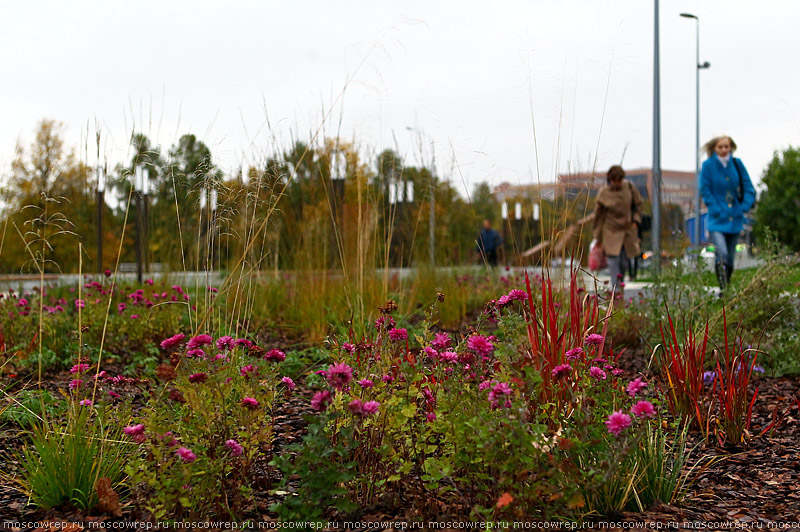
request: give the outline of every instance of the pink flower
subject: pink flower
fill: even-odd
[[[140,316],[137,314],[132,314],[130,317],[130,319],[139,319]]]
[[[254,409],[258,407],[259,406],[259,402],[255,399],[250,397],[244,397],[241,402],[241,405],[245,407],[250,409]]]
[[[79,388],[80,388],[83,383],[84,382],[80,379],[73,379],[69,384],[69,389],[71,390],[75,390]]]
[[[264,360],[281,362],[285,360],[286,354],[282,351],[278,349],[270,349],[263,357]]]
[[[327,377],[329,384],[338,390],[342,390],[352,379],[352,368],[344,363],[334,363],[328,368]]]
[[[591,367],[589,372],[591,376],[597,380],[606,380],[607,376],[605,372],[601,369],[598,367],[595,366]]]
[[[566,359],[572,361],[580,359],[584,352],[581,347],[576,347],[566,352],[565,355]]]
[[[431,347],[435,348],[438,351],[442,351],[448,349],[451,345],[451,339],[448,333],[436,333],[434,339],[431,343]]]
[[[510,402],[507,397],[512,393],[511,387],[506,383],[500,382],[495,385],[493,389],[488,393],[488,398],[493,408],[497,408],[499,406],[499,402],[506,396],[505,406],[508,407],[510,406]]]
[[[23,307],[28,305],[28,300],[24,298],[20,298],[18,304],[18,306]]]
[[[481,382],[478,387],[479,391],[482,391],[491,387],[495,384],[496,384],[496,381],[492,380],[488,380]]]
[[[252,347],[254,345],[253,342],[248,339],[241,338],[235,340],[234,343],[235,346],[242,346],[248,349]]]
[[[143,282],[145,282],[145,284],[150,285],[152,286],[154,283],[153,279],[147,279]]]
[[[648,401],[643,400],[638,402],[631,408],[631,412],[638,417],[647,417],[651,418],[655,416],[655,410],[653,405]]]
[[[234,346],[234,339],[230,336],[222,336],[217,340],[216,345],[217,349],[222,350],[231,350]]]
[[[257,368],[251,364],[250,364],[243,366],[240,370],[240,375],[246,377],[247,377],[249,373],[255,373],[257,370]]]
[[[456,362],[459,358],[458,353],[451,351],[445,351],[440,353],[439,357],[442,361],[451,363]]]
[[[118,304],[118,313],[121,314],[126,310],[127,306],[127,304],[123,302],[122,302]]]
[[[203,349],[199,348],[193,348],[195,349],[191,349],[186,353],[186,357],[191,358],[198,358],[205,359],[206,355],[205,351]]]
[[[288,390],[293,390],[296,386],[296,385],[293,380],[289,377],[288,376],[284,376],[283,378],[282,376],[281,382],[287,386]]]
[[[132,438],[135,442],[140,443],[144,442],[146,439],[146,435],[144,434],[145,428],[143,424],[138,424],[123,428],[124,433]]]
[[[81,299],[77,299],[75,302],[76,307],[80,309],[84,308],[85,306],[85,301]]]
[[[85,399],[79,402],[81,403],[78,403],[82,406],[92,406],[92,401],[89,399]]]
[[[428,347],[424,347],[422,351],[424,352],[426,357],[434,359],[438,357],[438,352],[433,347],[427,346]]]
[[[373,387],[374,385],[373,381],[370,380],[365,378],[358,381],[358,383],[361,387],[365,389]]]
[[[144,433],[145,427],[143,424],[138,424],[130,426],[124,428],[123,431],[125,434],[130,436],[142,434]]]
[[[555,367],[552,371],[552,376],[557,380],[562,378],[566,378],[572,370],[572,367],[568,364],[563,364]]]
[[[382,377],[382,381],[385,383],[389,384],[393,382],[394,381],[394,377],[391,375],[387,374]]]
[[[90,366],[91,365],[83,363],[85,364],[77,364],[72,367],[69,371],[74,374],[75,373],[83,373],[87,371],[90,367]]]
[[[372,415],[378,412],[380,406],[380,402],[374,401],[369,401],[363,404],[362,409],[364,415]]]
[[[213,341],[212,337],[207,334],[202,334],[191,338],[187,344],[187,348],[191,350],[192,349],[201,347],[207,345],[211,345]]]
[[[631,425],[631,417],[620,410],[611,414],[605,423],[609,433],[619,436],[622,431]]]
[[[629,382],[626,389],[628,396],[634,397],[642,390],[647,387],[647,383],[642,381],[641,378],[637,378]]]
[[[225,444],[231,451],[231,456],[241,456],[243,453],[243,448],[235,439],[230,439],[225,442]]]
[[[476,353],[485,357],[489,356],[494,350],[494,346],[486,337],[479,335],[473,335],[468,339],[467,344],[468,348]]]
[[[111,270],[107,269],[106,269],[104,273],[105,277],[110,277],[111,275]]]
[[[526,301],[528,298],[528,294],[525,290],[513,289],[508,293],[509,300],[513,300]]]
[[[407,340],[408,336],[407,329],[403,328],[397,328],[389,330],[389,336],[391,340],[396,341],[400,341]]]
[[[180,344],[184,339],[186,335],[179,333],[164,340],[160,343],[161,349],[168,349]]]
[[[317,411],[322,411],[326,410],[328,405],[332,402],[332,396],[329,391],[325,390],[326,391],[320,391],[315,393],[311,400],[310,404],[312,408]]]
[[[598,334],[591,334],[586,337],[585,342],[586,345],[599,345],[604,342],[604,338],[602,335]]]
[[[395,320],[390,316],[384,316],[379,317],[375,322],[375,328],[378,329],[384,328],[388,329],[392,329],[395,324]]]
[[[205,373],[194,373],[196,374],[191,374],[188,379],[190,383],[203,383],[207,381],[209,376]]]
[[[196,460],[197,456],[188,448],[184,447],[181,447],[176,450],[176,454],[183,462],[190,463]]]
[[[351,343],[343,343],[341,346],[342,349],[347,352],[351,354],[355,353],[355,345]]]
[[[426,422],[432,422],[436,420],[437,418],[436,414],[433,412],[428,412],[426,416]]]
[[[359,416],[363,415],[363,404],[360,399],[356,398],[349,403],[347,407],[350,412],[355,415],[359,415]]]

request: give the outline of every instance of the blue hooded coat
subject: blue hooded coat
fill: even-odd
[[[726,168],[715,153],[705,161],[702,166],[700,181],[701,195],[708,209],[708,220],[707,227],[708,231],[737,234],[742,231],[744,223],[744,214],[753,207],[755,200],[755,191],[748,173],[741,161],[731,156]],[[743,197],[740,203],[738,198],[740,185],[739,172],[741,172],[741,182],[743,189]]]

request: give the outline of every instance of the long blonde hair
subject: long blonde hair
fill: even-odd
[[[722,135],[713,138],[703,145],[702,150],[706,152],[707,156],[710,157],[713,155],[715,147],[720,141],[724,139],[728,139],[730,143],[731,147],[731,153],[735,152],[737,148],[736,144],[730,136],[726,135]]]

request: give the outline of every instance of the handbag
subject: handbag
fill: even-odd
[[[650,231],[652,227],[652,219],[651,215],[641,214],[641,222],[639,223],[639,227],[640,237],[642,232]],[[631,192],[632,199],[631,202],[631,216],[633,221],[636,212],[635,197],[633,190],[633,186],[629,181],[629,185]]]
[[[739,184],[737,192],[737,197],[740,204],[743,200],[744,196],[744,191],[742,173],[740,169],[739,164],[736,158],[731,157],[733,161],[739,180]]]
[[[590,270],[597,271],[606,267],[607,267],[607,259],[602,246],[596,240],[592,240],[590,245],[589,264]]]

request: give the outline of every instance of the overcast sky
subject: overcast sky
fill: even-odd
[[[479,181],[521,183],[553,181],[560,171],[606,169],[623,158],[625,168],[648,167],[652,164],[653,0],[395,1],[136,1],[11,2],[0,1],[0,61],[4,74],[0,89],[0,169],[6,174],[18,140],[28,147],[37,122],[46,117],[64,122],[66,142],[91,164],[96,164],[95,123],[100,124],[102,156],[114,163],[128,158],[131,131],[143,132],[165,151],[184,133],[193,133],[211,147],[216,163],[227,172],[235,172],[243,160],[254,166],[295,139],[308,140],[314,133],[354,140],[366,157],[388,148],[397,149],[408,164],[431,164],[463,191]],[[716,134],[731,134],[750,173],[757,181],[775,151],[800,142],[800,39],[797,32],[800,4],[797,0],[727,1],[661,0],[662,169],[695,170],[695,21],[679,17],[685,10],[699,16],[701,61],[710,61],[711,69],[701,72],[701,143]]]

